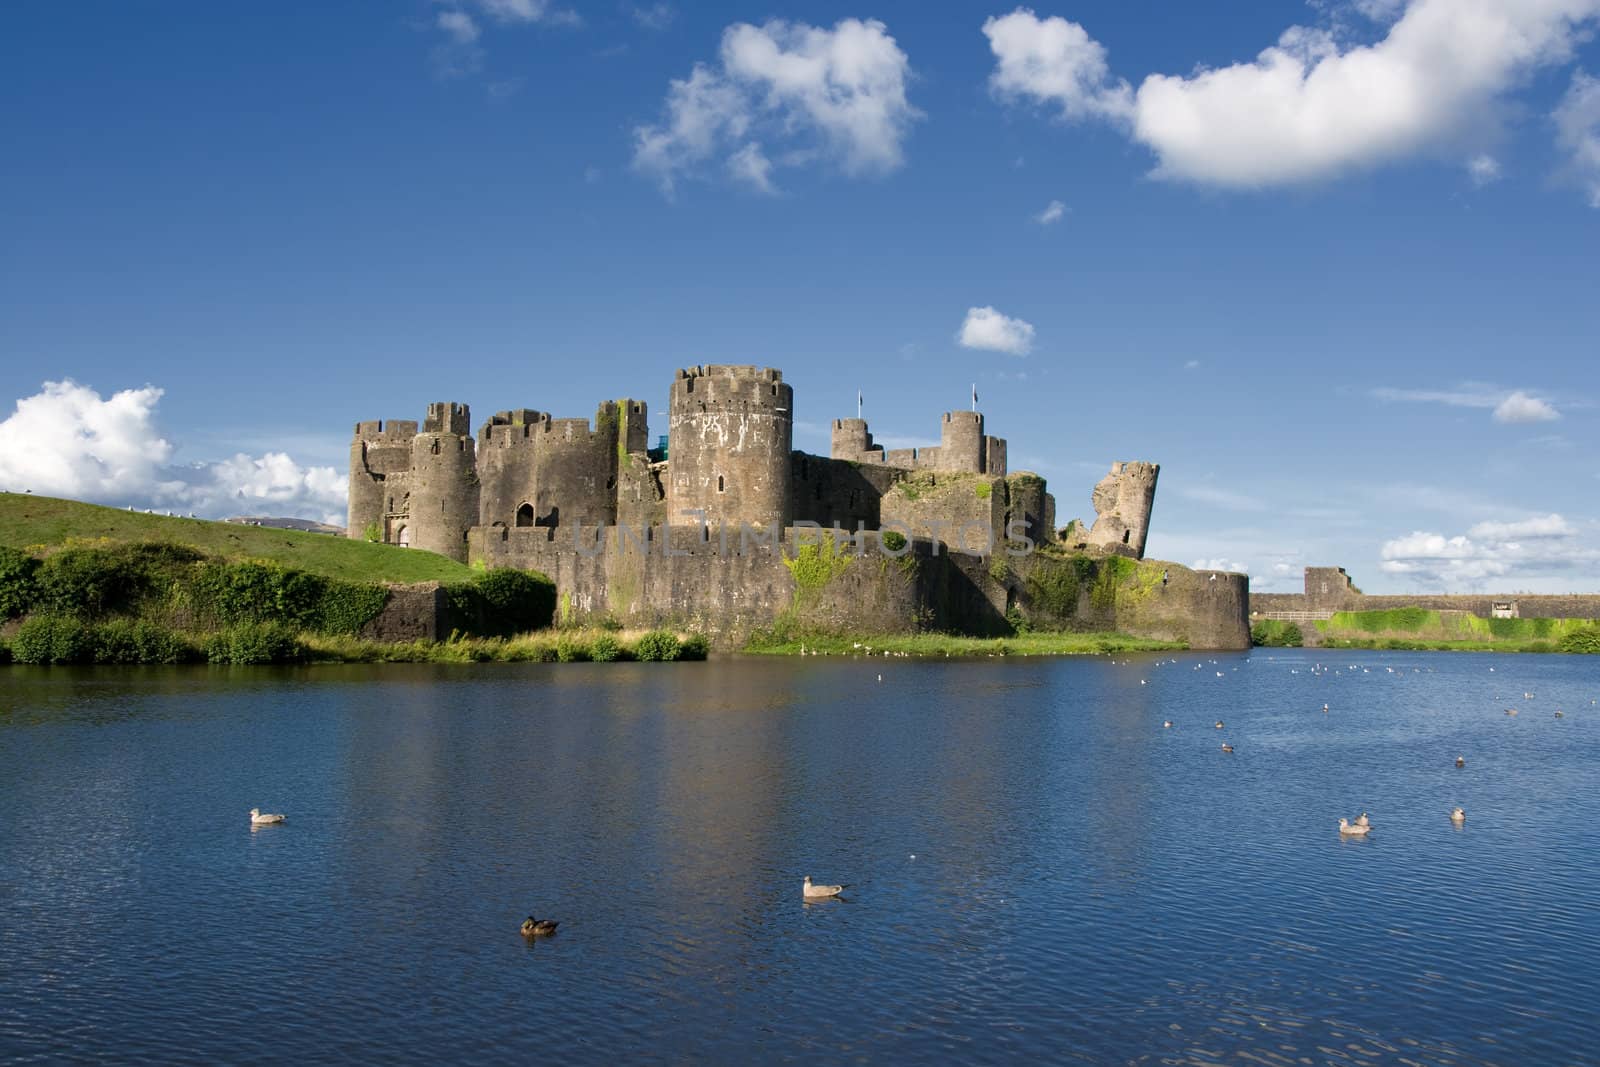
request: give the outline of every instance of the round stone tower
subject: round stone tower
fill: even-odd
[[[780,532],[788,524],[792,441],[792,391],[779,370],[749,366],[713,365],[680,370],[671,386],[669,410],[669,482],[667,496],[667,520],[670,525],[697,526],[699,517],[685,512],[702,510],[708,527],[747,525]]]
[[[386,505],[386,479],[398,476],[403,477],[410,470],[412,445],[418,424],[412,419],[383,421],[364,421],[356,424],[350,454],[347,536],[353,539],[383,539],[384,521],[389,510]]]
[[[941,441],[937,469],[951,472],[984,473],[984,421],[981,413],[970,411],[957,411],[944,413],[941,429]]]
[[[409,535],[406,539],[411,546],[466,562],[466,533],[477,522],[479,513],[479,484],[475,466],[475,449],[468,405],[452,403],[430,403],[423,427],[413,440],[410,484]]]

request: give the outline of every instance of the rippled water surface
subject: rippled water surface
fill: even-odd
[[[498,665],[296,669],[7,670],[0,702],[0,1059],[27,1062],[100,1059],[168,1064],[252,1061],[903,1062],[1567,1064],[1600,1062],[1600,668],[1584,657],[1285,652],[1274,655],[959,662],[750,660],[671,665]],[[850,883],[842,901],[803,905],[800,878]],[[529,945],[516,928],[529,912],[561,920],[559,935]],[[1335,822],[1366,809],[1375,827],[1366,841],[1341,840]],[[289,813],[287,825],[250,830],[250,807]]]

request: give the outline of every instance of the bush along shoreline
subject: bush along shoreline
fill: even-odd
[[[509,569],[482,571],[469,580],[443,584],[452,636],[446,641],[381,642],[359,636],[381,614],[391,595],[387,586],[328,577],[266,561],[215,558],[186,545],[147,543],[70,543],[45,555],[0,546],[0,662],[30,665],[211,663],[237,665],[319,662],[671,661],[706,657],[705,639],[661,630],[637,633],[552,631],[555,588],[545,575]]]

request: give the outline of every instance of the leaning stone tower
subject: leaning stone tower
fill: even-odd
[[[781,371],[750,366],[712,365],[680,370],[671,386],[669,413],[669,483],[667,495],[667,522],[672,525],[697,525],[698,519],[685,511],[703,510],[708,527],[748,525],[781,532],[788,523],[792,438],[792,388],[783,382]]]
[[[410,545],[466,562],[466,533],[479,519],[479,483],[475,467],[475,450],[467,404],[435,403],[429,405],[422,430],[413,438],[411,456]]]
[[[1091,498],[1098,516],[1086,539],[1090,545],[1121,552],[1117,546],[1123,546],[1134,558],[1143,559],[1159,469],[1159,464],[1143,462],[1119,462],[1112,464],[1110,473],[1096,485]]]

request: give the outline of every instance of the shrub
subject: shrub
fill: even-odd
[[[325,584],[315,606],[314,619],[307,628],[330,634],[355,634],[382,612],[389,599],[389,592],[384,587],[329,579]]]
[[[1600,625],[1592,625],[1579,629],[1571,630],[1560,639],[1557,647],[1562,653],[1600,654]]]
[[[1276,620],[1265,619],[1257,622],[1251,627],[1251,639],[1253,645],[1265,647],[1302,647],[1304,643],[1304,636],[1299,626],[1293,623]]]
[[[587,661],[590,657],[590,648],[577,638],[565,633],[558,637],[555,646],[556,660],[565,663]]]
[[[499,568],[486,571],[475,582],[490,616],[490,627],[501,632],[522,632],[550,627],[555,607],[555,587],[553,582],[543,575],[511,568]]]
[[[620,645],[616,638],[609,633],[604,633],[599,636],[591,643],[589,651],[590,657],[594,662],[610,662],[619,658],[622,650]]]
[[[92,661],[94,651],[89,630],[82,622],[72,617],[44,615],[30,618],[20,626],[11,643],[12,656],[17,663],[38,665],[83,663]]]
[[[38,560],[28,554],[12,548],[0,547],[0,619],[15,617],[27,613],[34,605],[40,595],[36,577],[40,564]]]
[[[886,530],[881,533],[880,540],[883,547],[889,552],[899,552],[906,547],[907,539],[905,535],[895,530]]]
[[[139,646],[134,634],[134,623],[125,619],[114,619],[90,629],[88,636],[92,651],[91,656],[96,664],[136,664],[140,662]]]
[[[38,569],[39,604],[49,613],[80,618],[91,618],[129,605],[138,596],[139,576],[126,560],[109,550],[94,548],[70,548],[49,556]]]
[[[1008,625],[1014,635],[1022,635],[1032,632],[1032,625],[1017,607],[1013,606],[1006,611],[1005,618]]]
[[[685,660],[705,660],[709,654],[709,643],[706,637],[700,634],[692,634],[681,643],[678,658]]]
[[[208,637],[204,651],[208,661],[215,664],[252,665],[293,662],[304,658],[305,650],[291,630],[279,624],[269,623],[243,623],[228,628]]]
[[[681,651],[680,643],[675,634],[667,630],[653,630],[641,636],[634,646],[634,657],[641,661],[671,661],[679,658]]]

